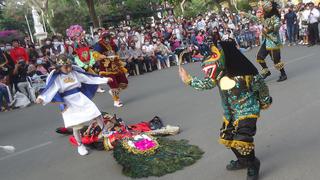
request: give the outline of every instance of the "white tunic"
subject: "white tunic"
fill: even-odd
[[[63,97],[66,107],[65,111],[62,114],[65,126],[65,127],[69,127],[81,124],[90,121],[95,118],[101,115],[101,113],[94,103],[87,97],[81,92],[76,92],[78,93],[73,94]],[[76,88],[81,88],[81,83],[92,84],[105,84],[108,82],[108,78],[90,76],[74,71],[73,71],[68,74],[59,74],[52,85],[51,85],[49,89],[39,96],[43,101],[43,105],[50,103],[53,98],[57,92],[62,93],[69,90]]]

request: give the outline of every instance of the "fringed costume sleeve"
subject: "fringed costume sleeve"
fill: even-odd
[[[190,80],[189,85],[193,88],[200,91],[204,90],[208,90],[212,89],[216,86],[216,82],[211,78],[207,77],[203,79],[200,79],[196,77],[192,77]]]
[[[260,108],[263,109],[267,109],[272,103],[272,98],[269,93],[269,89],[268,87],[261,76],[262,75],[256,75],[255,77],[254,75],[254,80],[252,86],[252,88],[258,99],[260,104]]]

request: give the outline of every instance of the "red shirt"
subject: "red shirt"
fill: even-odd
[[[21,47],[17,47],[10,50],[10,55],[16,65],[18,62],[18,61],[22,59],[27,63],[29,62],[29,56],[25,49]]]

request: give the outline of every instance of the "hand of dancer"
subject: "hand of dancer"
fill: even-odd
[[[112,78],[108,78],[108,83],[111,82],[113,82],[113,79]]]
[[[99,60],[103,60],[107,58],[108,57],[104,55],[100,55],[99,58]]]
[[[190,77],[186,71],[183,67],[179,67],[179,75],[181,79],[184,83],[188,83],[189,80],[190,82]]]
[[[42,99],[38,97],[35,102],[38,104],[43,104],[43,99]]]

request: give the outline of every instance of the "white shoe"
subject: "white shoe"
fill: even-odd
[[[124,105],[119,101],[114,101],[114,106],[117,107],[122,107]]]
[[[97,90],[98,93],[104,93],[105,91],[105,90],[99,87]]]
[[[78,146],[78,153],[82,156],[84,156],[88,154],[88,149],[87,151],[86,147],[82,144]]]

